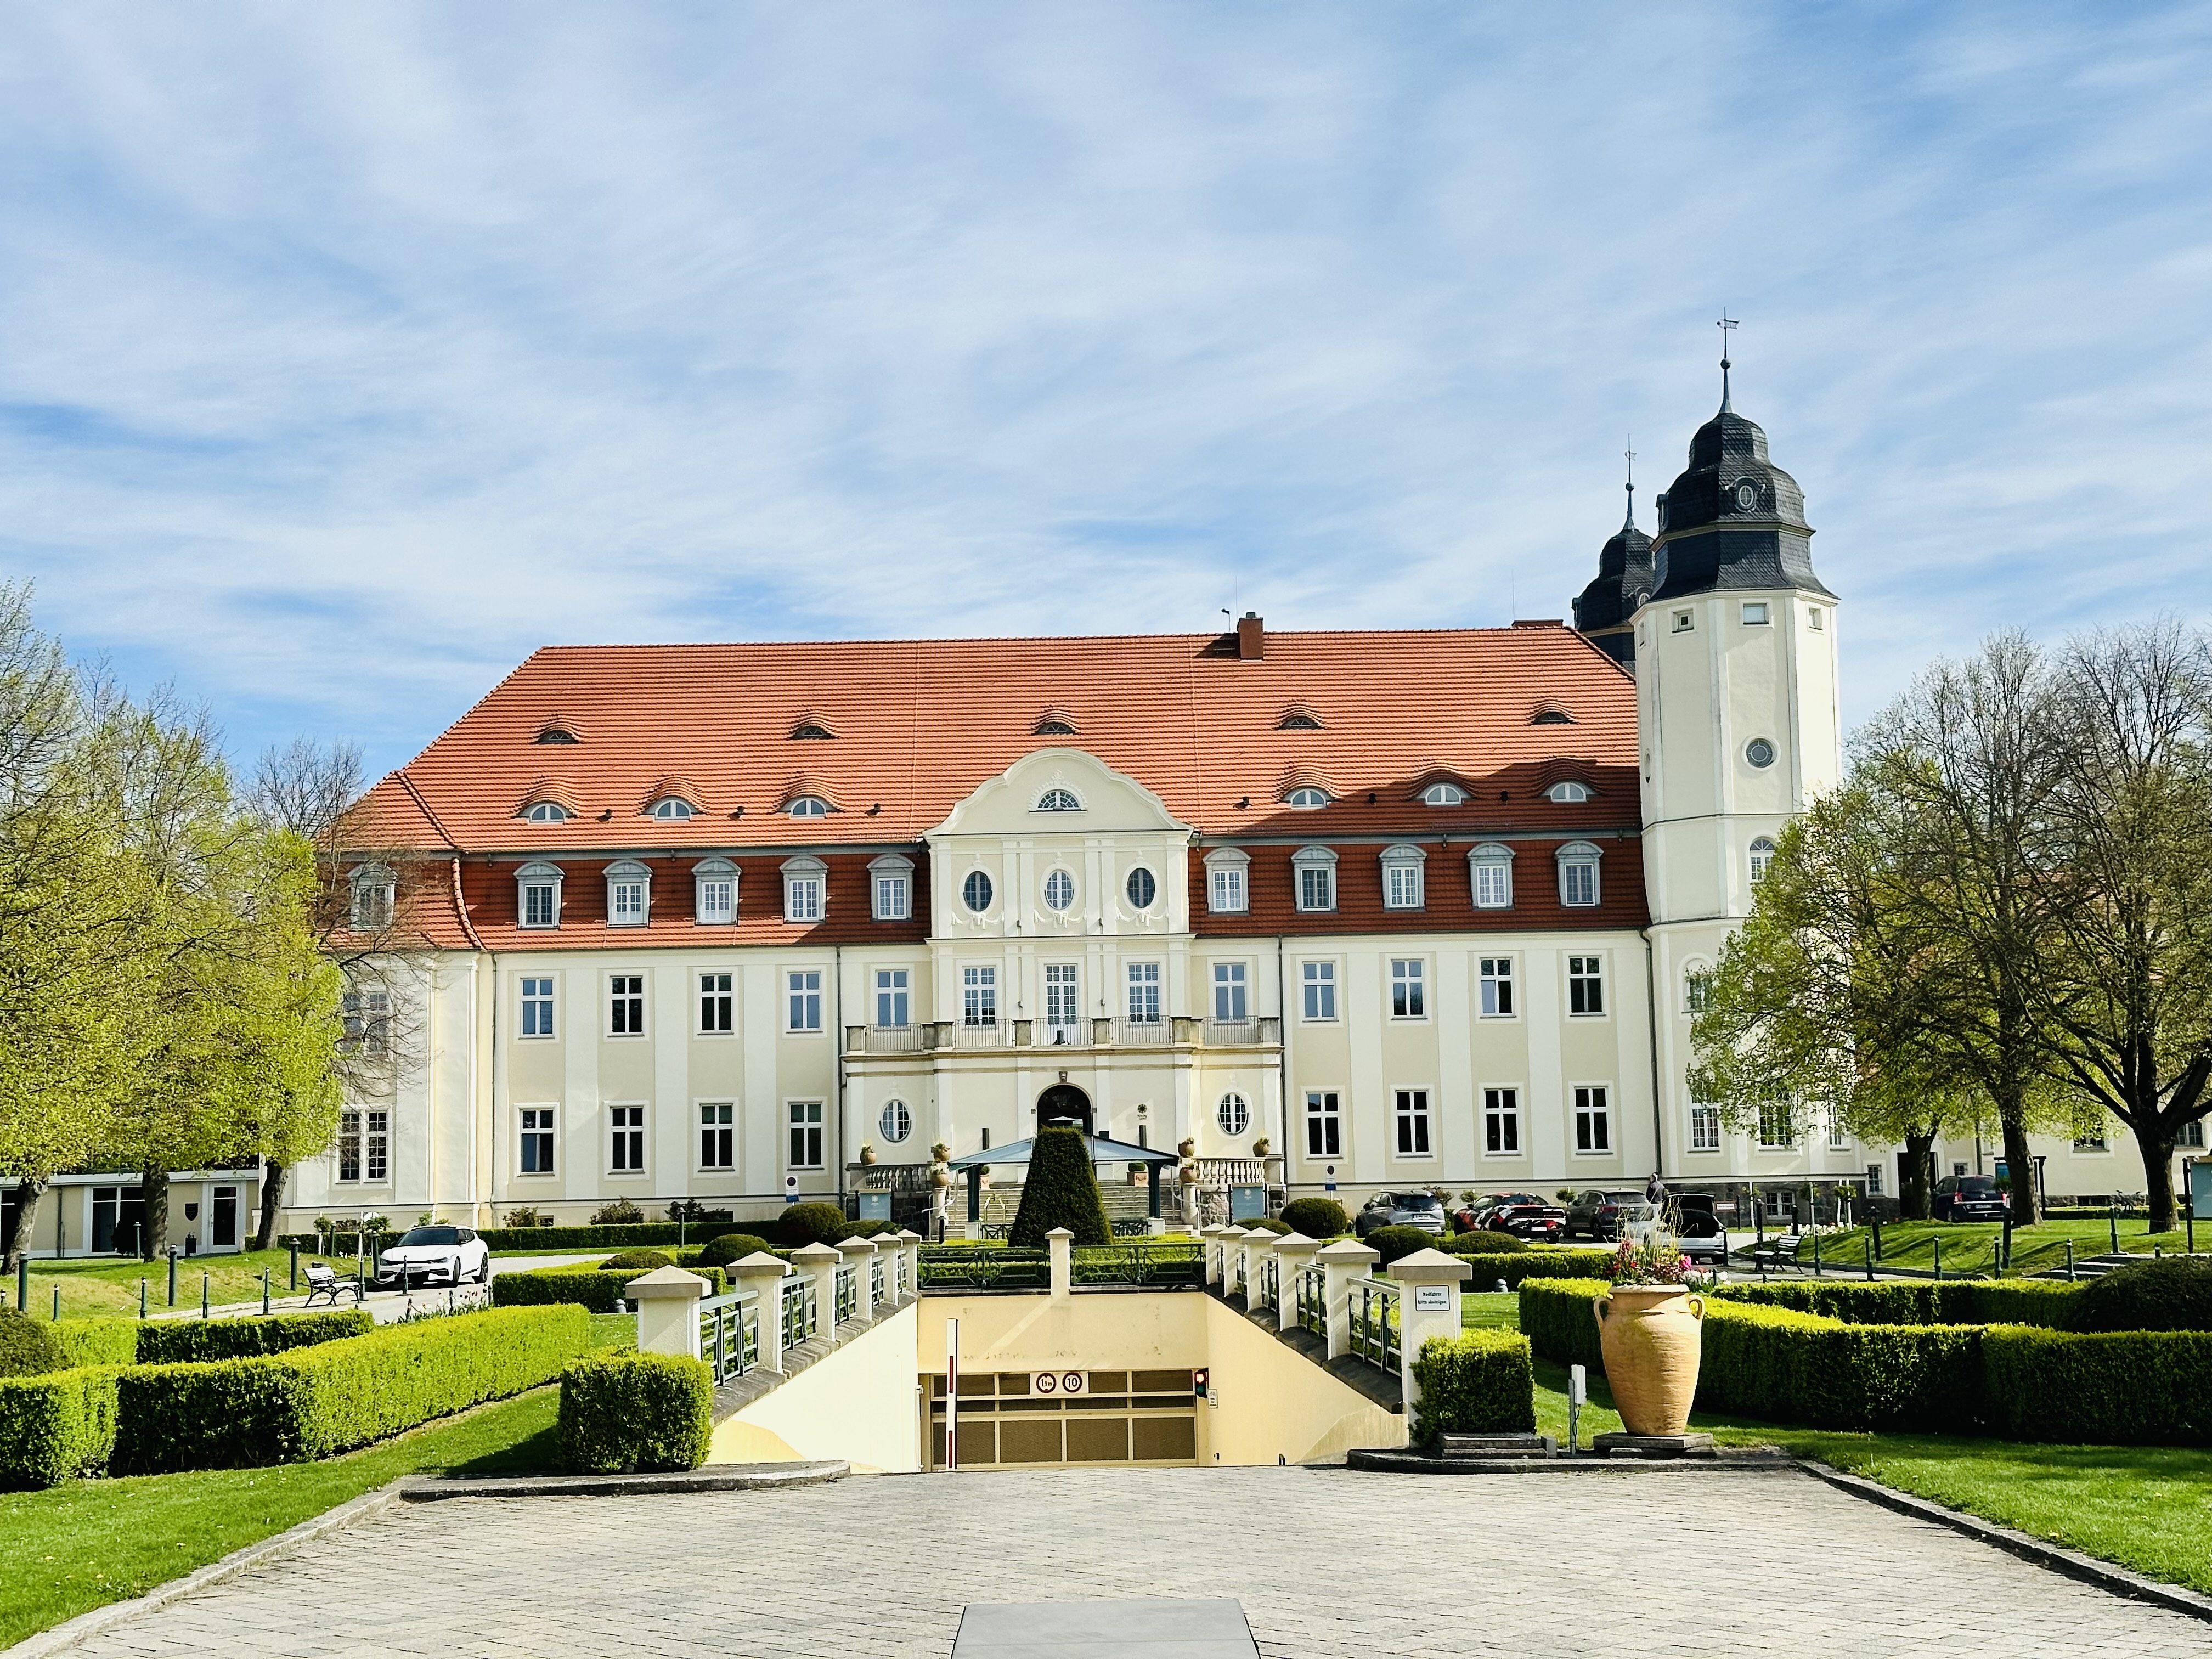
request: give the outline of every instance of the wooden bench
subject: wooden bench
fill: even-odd
[[[318,1296],[327,1297],[331,1306],[336,1307],[340,1293],[351,1293],[359,1303],[362,1294],[361,1287],[356,1279],[340,1277],[328,1264],[310,1262],[304,1269],[310,1290],[305,1305],[313,1306]]]
[[[1759,1271],[1778,1271],[1784,1268],[1796,1269],[1800,1267],[1799,1253],[1803,1239],[1802,1235],[1776,1234],[1754,1244],[1752,1255],[1753,1267]]]

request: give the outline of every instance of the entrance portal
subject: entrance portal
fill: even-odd
[[[1091,1134],[1093,1109],[1090,1098],[1084,1091],[1072,1085],[1059,1084],[1047,1089],[1039,1097],[1037,1103],[1037,1127],[1041,1129],[1063,1120],[1072,1122],[1087,1135]]]

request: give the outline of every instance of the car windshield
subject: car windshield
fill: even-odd
[[[1963,1193],[1982,1195],[1993,1194],[1996,1190],[1995,1178],[1985,1176],[1970,1176],[1960,1179],[1960,1190]]]
[[[453,1226],[418,1226],[410,1230],[398,1242],[399,1247],[453,1245],[461,1243],[460,1230]]]
[[[1424,1193],[1397,1194],[1395,1200],[1397,1207],[1411,1210],[1431,1209],[1440,1207],[1440,1201],[1433,1194]]]

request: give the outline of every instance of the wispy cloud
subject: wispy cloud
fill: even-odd
[[[1633,429],[1648,501],[1712,404],[1717,306],[1738,308],[1739,398],[1808,491],[1823,575],[1843,596],[1853,710],[1869,712],[1923,659],[2008,622],[2039,630],[2203,603],[2212,189],[2212,15],[2203,8],[1331,7],[661,6],[19,9],[0,40],[0,555],[40,582],[46,620],[141,680],[167,677],[210,698],[242,750],[300,729],[363,737],[382,763],[400,759],[542,641],[1204,628],[1238,604],[1285,626],[1443,624],[1562,613],[1619,516],[1619,452]]]

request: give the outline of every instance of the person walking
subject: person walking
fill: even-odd
[[[1645,1190],[1646,1202],[1656,1206],[1663,1205],[1668,1193],[1659,1172],[1655,1170],[1650,1176]]]

